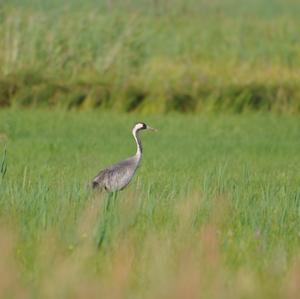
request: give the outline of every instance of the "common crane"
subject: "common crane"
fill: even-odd
[[[104,189],[108,192],[115,192],[123,189],[129,184],[137,169],[140,163],[142,154],[142,146],[139,134],[140,130],[147,130],[158,131],[142,122],[138,122],[133,126],[132,133],[134,138],[137,146],[137,150],[135,155],[129,158],[118,163],[112,165],[100,171],[94,179],[93,178],[92,185],[93,189]]]

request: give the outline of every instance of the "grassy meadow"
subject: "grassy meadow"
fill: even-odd
[[[300,110],[300,85],[299,81],[300,53],[299,17],[300,5],[298,0],[166,0],[162,1],[118,0],[57,1],[49,0],[12,0],[0,2],[0,106],[62,106],[67,108],[84,110],[96,108],[120,111],[134,111],[146,113],[162,113],[174,111],[196,113],[211,111],[229,111],[237,113],[252,110],[274,111],[278,113],[298,114]]]
[[[95,111],[76,112],[59,110],[35,110],[1,109],[0,114],[0,155],[2,162],[0,184],[1,251],[0,272],[0,298],[297,298],[299,293],[300,265],[300,137],[300,124],[298,118],[263,114],[188,116],[173,114],[166,116],[144,116],[143,120],[160,130],[156,133],[142,133],[144,152],[142,164],[130,186],[120,193],[108,213],[103,213],[107,194],[96,194],[87,189],[87,184],[100,168],[135,153],[135,146],[130,131],[132,125],[140,115],[111,113]],[[96,245],[106,220],[107,234],[101,248]]]
[[[298,298],[300,291],[300,124],[299,120],[300,104],[300,5],[298,0],[98,0],[0,0],[0,298],[67,299],[96,298],[161,299],[203,298],[207,299]],[[92,192],[88,185],[100,169],[135,153],[135,145],[130,130],[136,121],[143,121],[158,129],[158,133],[142,132],[144,150],[142,164],[130,185],[114,199],[105,194]],[[111,200],[110,208],[106,210],[107,200]],[[103,243],[97,247],[103,235]]]

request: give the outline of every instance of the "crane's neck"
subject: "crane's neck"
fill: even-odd
[[[142,153],[142,145],[139,135],[139,131],[134,128],[132,132],[133,135],[136,142],[137,148],[136,155],[140,160]]]

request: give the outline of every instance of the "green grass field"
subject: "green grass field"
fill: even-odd
[[[300,64],[300,39],[299,35],[300,19],[300,5],[298,0],[166,0],[162,1],[118,0],[96,1],[67,0],[63,2],[50,0],[11,0],[0,3],[0,106],[60,106],[84,110],[98,108],[119,111],[156,112],[181,112],[200,113],[204,111],[232,111],[236,113],[252,110],[273,111],[288,114],[300,114],[299,68]]]
[[[299,297],[300,265],[300,82],[300,5],[298,0],[85,0],[0,0],[0,298],[58,299],[108,298],[215,299],[293,299]],[[130,186],[118,194],[107,212],[105,208],[109,195],[92,192],[87,186],[100,169],[135,153],[135,145],[130,130],[136,121],[143,121],[158,129],[157,133],[143,132],[144,154],[142,164]],[[101,247],[96,246],[104,235]]]
[[[300,265],[300,159],[300,124],[298,118],[261,114],[194,116],[169,115],[140,117],[140,115],[96,112],[68,112],[62,111],[2,109],[0,113],[0,160],[6,147],[7,155],[2,164],[2,175],[0,181],[0,221],[1,225],[0,298],[296,298],[299,293]],[[130,186],[120,194],[108,213],[104,215],[104,204],[107,196],[92,193],[85,186],[100,168],[133,154],[136,148],[130,130],[136,120],[143,120],[160,130],[156,133],[144,133],[142,137],[144,148],[142,164]],[[104,216],[108,222],[106,240],[98,250],[96,244],[104,224]]]

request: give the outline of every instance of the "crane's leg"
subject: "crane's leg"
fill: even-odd
[[[115,208],[117,196],[118,196],[118,192],[113,192],[112,195],[112,200],[113,208]]]
[[[103,213],[103,221],[101,227],[100,235],[99,239],[97,243],[97,247],[100,248],[105,240],[107,233],[108,226],[109,222],[111,223],[112,216],[111,213],[112,212],[111,207],[114,209],[115,203],[115,201],[117,197],[117,192],[112,192],[114,193],[109,193],[106,199],[106,201]]]

